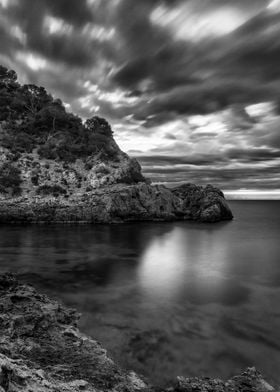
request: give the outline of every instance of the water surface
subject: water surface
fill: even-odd
[[[113,358],[123,366],[131,368],[158,382],[166,382],[178,375],[194,376],[199,375],[228,377],[248,366],[254,365],[272,382],[280,384],[280,239],[280,201],[236,201],[230,203],[235,216],[235,221],[215,224],[203,224],[182,222],[168,223],[138,223],[108,226],[0,226],[0,270],[17,272],[26,280],[33,283],[41,290],[75,307],[83,314],[80,323],[81,329],[96,338],[106,347]]]

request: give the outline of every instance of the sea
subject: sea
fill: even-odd
[[[0,272],[17,272],[22,280],[31,283],[41,291],[78,310],[81,314],[80,329],[97,340],[108,350],[108,354],[121,366],[139,373],[148,380],[161,385],[166,385],[177,376],[203,376],[227,378],[253,365],[274,385],[280,385],[280,201],[255,201],[244,200],[229,202],[235,218],[231,221],[212,224],[204,224],[191,222],[133,223],[113,225],[58,225],[0,226]]]

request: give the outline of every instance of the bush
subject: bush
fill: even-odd
[[[102,164],[100,165],[96,168],[96,173],[105,175],[110,173],[110,169],[106,166]]]
[[[62,187],[59,185],[48,185],[44,184],[46,185],[39,186],[36,192],[38,195],[47,196],[52,196],[57,197],[61,195],[66,195],[67,191]]]
[[[86,162],[84,166],[85,170],[89,171],[90,170],[93,168],[93,163],[91,162]]]
[[[33,176],[32,174],[31,180],[32,184],[36,186],[38,186],[39,182],[39,178],[38,174],[34,174]]]
[[[50,159],[55,159],[57,156],[55,151],[55,147],[49,144],[45,144],[47,145],[41,146],[38,150],[38,154],[39,154],[41,158]]]
[[[111,137],[113,133],[110,125],[105,119],[97,116],[95,116],[91,118],[86,120],[85,125],[86,129],[87,129],[92,132],[95,133],[101,134],[108,137]]]
[[[9,188],[12,190],[12,195],[17,195],[21,193],[21,189],[20,186],[22,182],[21,178],[21,174],[20,170],[11,163],[9,162],[5,162],[0,168],[0,183],[2,192],[5,188],[7,192]]]

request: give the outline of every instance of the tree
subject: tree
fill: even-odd
[[[17,78],[17,75],[15,71],[13,70],[9,70],[5,67],[1,65],[0,66],[0,80],[1,82],[6,84],[8,83],[12,83],[16,82]]]
[[[35,85],[32,84],[22,85],[21,90],[22,94],[25,101],[25,108],[33,115],[34,115],[44,107],[49,104],[53,102],[53,99],[51,95],[47,94],[47,93],[44,87],[39,87]]]
[[[113,135],[113,133],[110,124],[103,118],[96,116],[86,120],[85,125],[86,129],[95,133],[101,134],[109,137]]]

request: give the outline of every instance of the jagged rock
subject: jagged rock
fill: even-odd
[[[274,388],[266,382],[258,371],[253,367],[248,369],[240,375],[234,377],[226,381],[218,379],[202,378],[197,377],[193,378],[178,377],[177,381],[176,392],[190,392],[194,391],[199,392],[247,392],[251,391],[258,392],[268,392],[274,391]]]
[[[76,328],[79,315],[75,310],[65,308],[56,301],[50,300],[47,296],[39,294],[30,286],[22,285],[11,275],[0,276],[0,307],[1,311],[0,326],[1,337],[0,342],[0,386],[6,391],[14,392],[19,391],[78,391],[82,390],[89,391],[136,391],[147,386],[136,374],[123,371],[108,357],[106,352],[99,343],[84,335]]]
[[[20,284],[13,275],[8,274],[0,276],[0,308],[1,312],[0,323],[0,392],[76,392],[80,391],[93,392],[134,392],[138,391],[149,392],[155,391],[170,392],[235,392],[271,392],[275,389],[266,382],[254,368],[248,369],[243,373],[225,382],[219,379],[178,377],[177,381],[167,389],[154,387],[147,383],[133,371],[128,372],[121,369],[109,358],[106,352],[99,343],[81,333],[77,328],[77,324],[79,316],[75,310],[66,308],[56,301],[50,299],[45,295],[41,295],[31,286]]]
[[[222,191],[212,185],[208,185],[204,188],[193,184],[185,184],[173,190],[173,193],[178,197],[183,200],[183,210],[187,212],[192,219],[197,220],[204,222],[214,222],[224,220],[229,220],[233,218],[232,213],[225,199]]]

